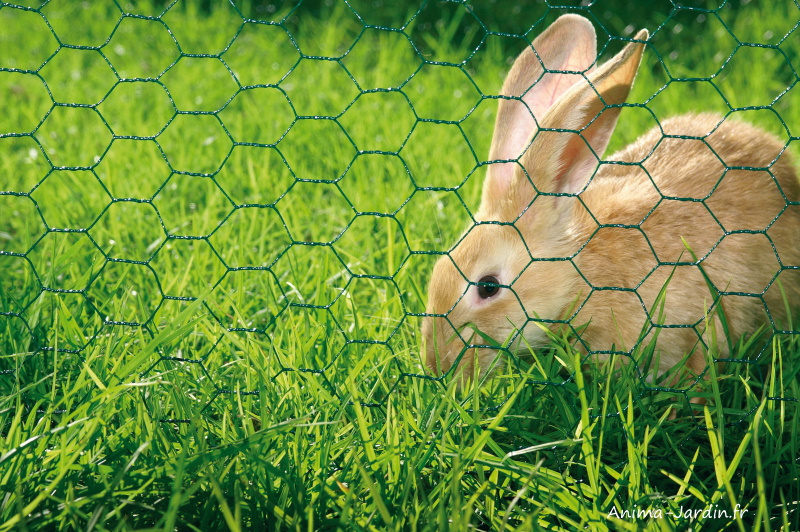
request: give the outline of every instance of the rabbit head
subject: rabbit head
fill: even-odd
[[[561,320],[575,301],[580,275],[568,259],[578,251],[574,235],[592,215],[581,211],[578,194],[586,188],[596,170],[635,77],[648,33],[644,30],[613,59],[596,68],[596,35],[591,22],[577,15],[564,15],[547,28],[516,60],[505,81],[500,98],[481,204],[474,222],[449,253],[440,257],[431,274],[427,315],[422,325],[428,368],[442,374],[457,364],[465,377],[485,373],[497,355],[500,344],[514,351],[524,341],[534,347],[547,344],[547,335],[541,324]]]

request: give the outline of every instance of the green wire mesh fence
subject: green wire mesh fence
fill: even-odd
[[[230,405],[239,412],[277,404],[285,387],[309,386],[337,401],[356,398],[364,405],[379,406],[411,380],[442,381],[421,370],[417,337],[431,264],[450,249],[476,212],[501,79],[487,58],[511,59],[563,12],[581,13],[596,25],[602,58],[619,49],[640,26],[651,25],[645,71],[620,121],[620,147],[676,112],[712,110],[765,124],[791,151],[798,138],[800,120],[789,112],[798,84],[800,5],[787,1],[781,27],[765,28],[752,19],[737,25],[730,2],[699,6],[670,0],[616,14],[601,2],[527,2],[510,9],[491,2],[424,2],[399,16],[361,1],[321,5],[222,2],[203,8],[191,3],[128,3],[118,0],[109,3],[45,2],[0,3],[0,79],[5,107],[0,123],[0,321],[3,379],[34,379],[36,361],[62,354],[77,364],[90,348],[120,359],[119,368],[150,378],[169,373],[169,379],[143,392],[150,411],[159,421],[188,422],[199,415],[214,416]],[[771,176],[770,167],[728,167],[720,160],[720,181],[701,197],[662,194],[651,211],[678,199],[694,203],[716,228],[709,254],[729,234],[758,234],[769,244],[762,260],[774,262],[774,275],[757,288],[719,290],[716,296],[759,298],[797,276],[799,264],[784,263],[769,234],[784,213],[798,210],[798,198],[783,196],[783,209],[768,213],[761,227],[735,227],[713,215],[713,195],[727,170],[738,169]],[[651,328],[695,328],[708,317],[708,309],[690,324],[663,324],[641,303]],[[798,335],[797,325],[774,322],[765,306],[769,335]],[[674,42],[696,44],[710,59],[697,66]],[[770,91],[746,89],[755,64]],[[659,268],[676,265],[654,257],[642,283]],[[737,362],[752,365],[770,344],[762,341],[753,358]],[[640,222],[623,228],[646,234]],[[611,287],[635,294],[637,287]],[[544,376],[537,382],[561,384]],[[624,125],[635,116],[638,127]]]

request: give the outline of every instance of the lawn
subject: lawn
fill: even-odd
[[[799,530],[800,521],[800,333],[744,338],[730,358],[698,382],[708,407],[688,404],[697,382],[646,381],[633,364],[588,364],[565,335],[531,356],[509,357],[486,383],[459,389],[453,379],[431,377],[421,363],[419,331],[432,264],[457,240],[479,205],[498,91],[515,55],[563,12],[581,12],[597,26],[602,60],[610,57],[642,26],[652,33],[639,75],[609,148],[610,154],[673,114],[709,110],[758,124],[781,138],[800,161],[800,44],[800,5],[795,0],[646,3],[600,0],[590,6],[550,7],[544,2],[433,2],[384,7],[382,2],[137,1],[91,2],[17,0],[0,4],[0,377],[0,529],[197,530],[517,530]],[[629,356],[638,361],[651,353],[644,341]]]

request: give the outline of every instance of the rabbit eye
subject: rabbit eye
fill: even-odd
[[[500,288],[499,286],[499,282],[496,277],[492,276],[486,276],[481,278],[477,285],[479,295],[482,299],[486,299],[492,297],[497,294]]]

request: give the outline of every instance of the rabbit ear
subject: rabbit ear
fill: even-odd
[[[498,112],[489,157],[490,161],[517,160],[526,149],[538,124],[558,98],[572,86],[584,78],[582,74],[590,69],[596,58],[596,34],[592,25],[585,17],[569,14],[560,17],[532,42],[532,46],[526,48],[516,60],[503,85],[502,95],[512,99],[499,99]],[[503,200],[513,177],[516,163],[495,163],[490,166],[484,188],[484,203]],[[560,71],[571,71],[577,74],[565,74]]]
[[[520,161],[526,172],[517,166],[504,206],[511,209],[503,214],[512,221],[530,205],[538,192],[576,194],[582,191],[594,173],[613,133],[621,108],[627,98],[640,64],[648,32],[642,29],[635,37],[638,42],[631,42],[616,56],[570,88],[550,109],[539,123],[539,129]],[[530,212],[535,219],[544,215],[543,211],[567,207],[572,202],[557,201],[543,201]],[[545,223],[556,223],[563,212],[552,212]]]
[[[588,76],[588,82],[584,80],[578,83],[553,106],[540,124],[540,128],[565,131],[540,131],[523,159],[522,164],[529,173],[535,172],[544,189],[539,192],[578,193],[583,189],[607,146],[617,122],[622,105],[626,101],[640,64],[645,44],[641,42],[631,42],[616,56]],[[648,37],[648,31],[642,29],[635,37],[637,41],[645,41]]]

